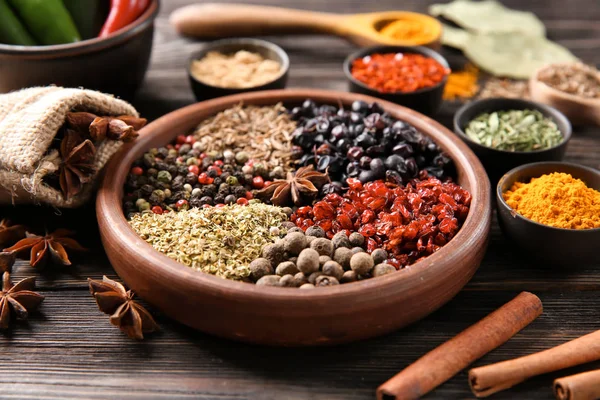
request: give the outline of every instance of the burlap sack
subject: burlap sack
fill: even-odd
[[[46,185],[41,179],[57,170],[60,164],[60,156],[57,150],[48,150],[60,127],[64,124],[67,113],[71,111],[86,111],[102,116],[129,115],[139,117],[138,113],[130,104],[106,94],[88,90],[57,87],[35,87],[11,93],[0,95],[0,204],[46,203],[53,206],[70,208],[80,206],[89,199],[93,191],[98,174],[107,161],[123,143],[110,140],[103,141],[97,148],[95,164],[96,170],[92,182],[85,185],[83,190],[77,195],[65,200],[61,191]]]

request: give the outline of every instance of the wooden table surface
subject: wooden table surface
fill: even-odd
[[[23,222],[48,228],[69,227],[77,230],[82,243],[92,249],[72,267],[51,269],[39,274],[23,262],[18,263],[14,279],[37,274],[39,291],[47,297],[39,312],[32,315],[28,323],[19,323],[10,331],[0,335],[0,398],[101,398],[304,399],[373,399],[377,386],[432,348],[447,340],[524,290],[536,293],[544,303],[544,314],[507,343],[475,363],[480,366],[546,349],[600,328],[600,264],[588,267],[573,265],[567,270],[557,271],[517,253],[494,222],[488,254],[474,278],[454,300],[427,318],[405,329],[386,336],[338,347],[295,349],[257,347],[212,337],[181,325],[153,310],[163,330],[142,342],[132,341],[108,323],[107,317],[99,312],[87,288],[86,278],[116,277],[102,250],[97,232],[94,211],[91,206],[81,210],[62,211],[40,208],[4,208],[0,212]],[[143,114],[151,119],[194,102],[184,68],[191,52],[200,48],[203,44],[177,37],[168,23],[168,15],[174,8],[193,2],[189,0],[165,0],[157,22],[152,63],[143,87],[134,103]],[[511,0],[503,3],[515,9],[525,4],[545,22],[550,38],[570,48],[578,57],[591,64],[600,64],[600,8],[594,0],[538,0],[526,2]],[[272,37],[291,57],[290,86],[347,90],[340,64],[353,47],[340,39],[320,36]],[[425,12],[428,0],[380,0],[376,2],[353,0],[320,1],[316,0],[262,0],[262,4],[279,5],[324,11],[357,12],[402,8]],[[566,160],[600,168],[600,128],[575,128]],[[537,378],[492,397],[496,399],[552,399],[551,383],[554,378],[589,369],[600,368],[600,362],[591,365]],[[474,398],[468,388],[466,373],[462,372],[426,397],[430,399],[455,399]],[[457,105],[446,105],[437,118],[448,126]]]

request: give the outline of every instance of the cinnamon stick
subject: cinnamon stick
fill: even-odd
[[[523,292],[512,300],[450,340],[426,354],[382,385],[377,390],[377,400],[405,400],[416,399],[424,395],[449,379],[473,362],[487,353],[504,343],[539,316],[542,311],[542,305],[540,299],[532,293]]]
[[[507,389],[532,377],[586,363],[600,359],[600,330],[552,348],[526,356],[473,369],[469,373],[469,380],[473,393],[478,397],[486,397],[502,390]]]
[[[600,370],[595,370],[561,378],[555,380],[553,387],[557,400],[592,400],[600,398]]]

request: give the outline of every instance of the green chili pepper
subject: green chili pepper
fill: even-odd
[[[81,35],[82,39],[88,39],[97,37],[108,15],[110,2],[106,0],[63,0],[65,6],[73,19],[78,30]]]
[[[40,43],[47,45],[59,44],[75,42],[82,40],[72,19],[61,0],[9,0],[9,2],[24,22],[28,29]]]
[[[8,5],[5,0],[0,0],[0,43],[3,43],[17,45],[26,45],[31,46],[37,44],[16,16]]]

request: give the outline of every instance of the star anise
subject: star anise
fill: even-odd
[[[293,204],[297,205],[301,205],[318,194],[319,189],[326,183],[330,181],[327,173],[321,173],[314,170],[312,164],[298,169],[296,173],[288,172],[286,179],[276,179],[267,187],[259,191],[257,194],[262,197],[270,197],[271,202],[275,205],[280,206],[285,206]]]
[[[153,332],[160,328],[149,312],[137,302],[133,300],[134,294],[131,290],[126,290],[123,285],[104,276],[103,281],[98,281],[88,278],[89,287],[91,293],[94,297],[100,310],[105,313],[110,315],[110,320],[111,324],[118,327],[131,338],[140,340],[144,338],[143,334]]]
[[[0,246],[11,244],[24,237],[26,230],[25,226],[21,225],[12,225],[8,219],[2,219],[0,222]]]
[[[2,289],[0,292],[0,329],[6,329],[9,327],[11,316],[13,313],[17,319],[27,319],[29,312],[37,308],[44,299],[42,295],[33,291],[35,287],[35,278],[31,277],[22,280],[13,286],[10,281],[10,274],[6,271],[2,277]]]
[[[94,162],[96,150],[93,144],[89,139],[83,140],[79,133],[73,130],[67,129],[61,142],[60,151],[62,162],[60,166],[60,186],[66,200],[77,194],[81,191],[84,184],[90,181],[95,171]]]
[[[30,249],[30,265],[34,267],[43,267],[46,263],[49,256],[55,261],[63,265],[71,265],[66,248],[77,251],[87,251],[77,241],[69,237],[74,233],[64,229],[59,229],[45,236],[41,236],[33,235],[28,233],[26,238],[21,240],[11,247],[5,249],[3,251],[19,253]]]
[[[125,115],[114,117],[100,117],[94,114],[86,112],[72,112],[67,114],[66,121],[67,127],[74,130],[87,137],[89,135],[93,141],[100,141],[106,138],[127,142],[135,139],[138,135],[137,131],[146,125],[147,119]]]

